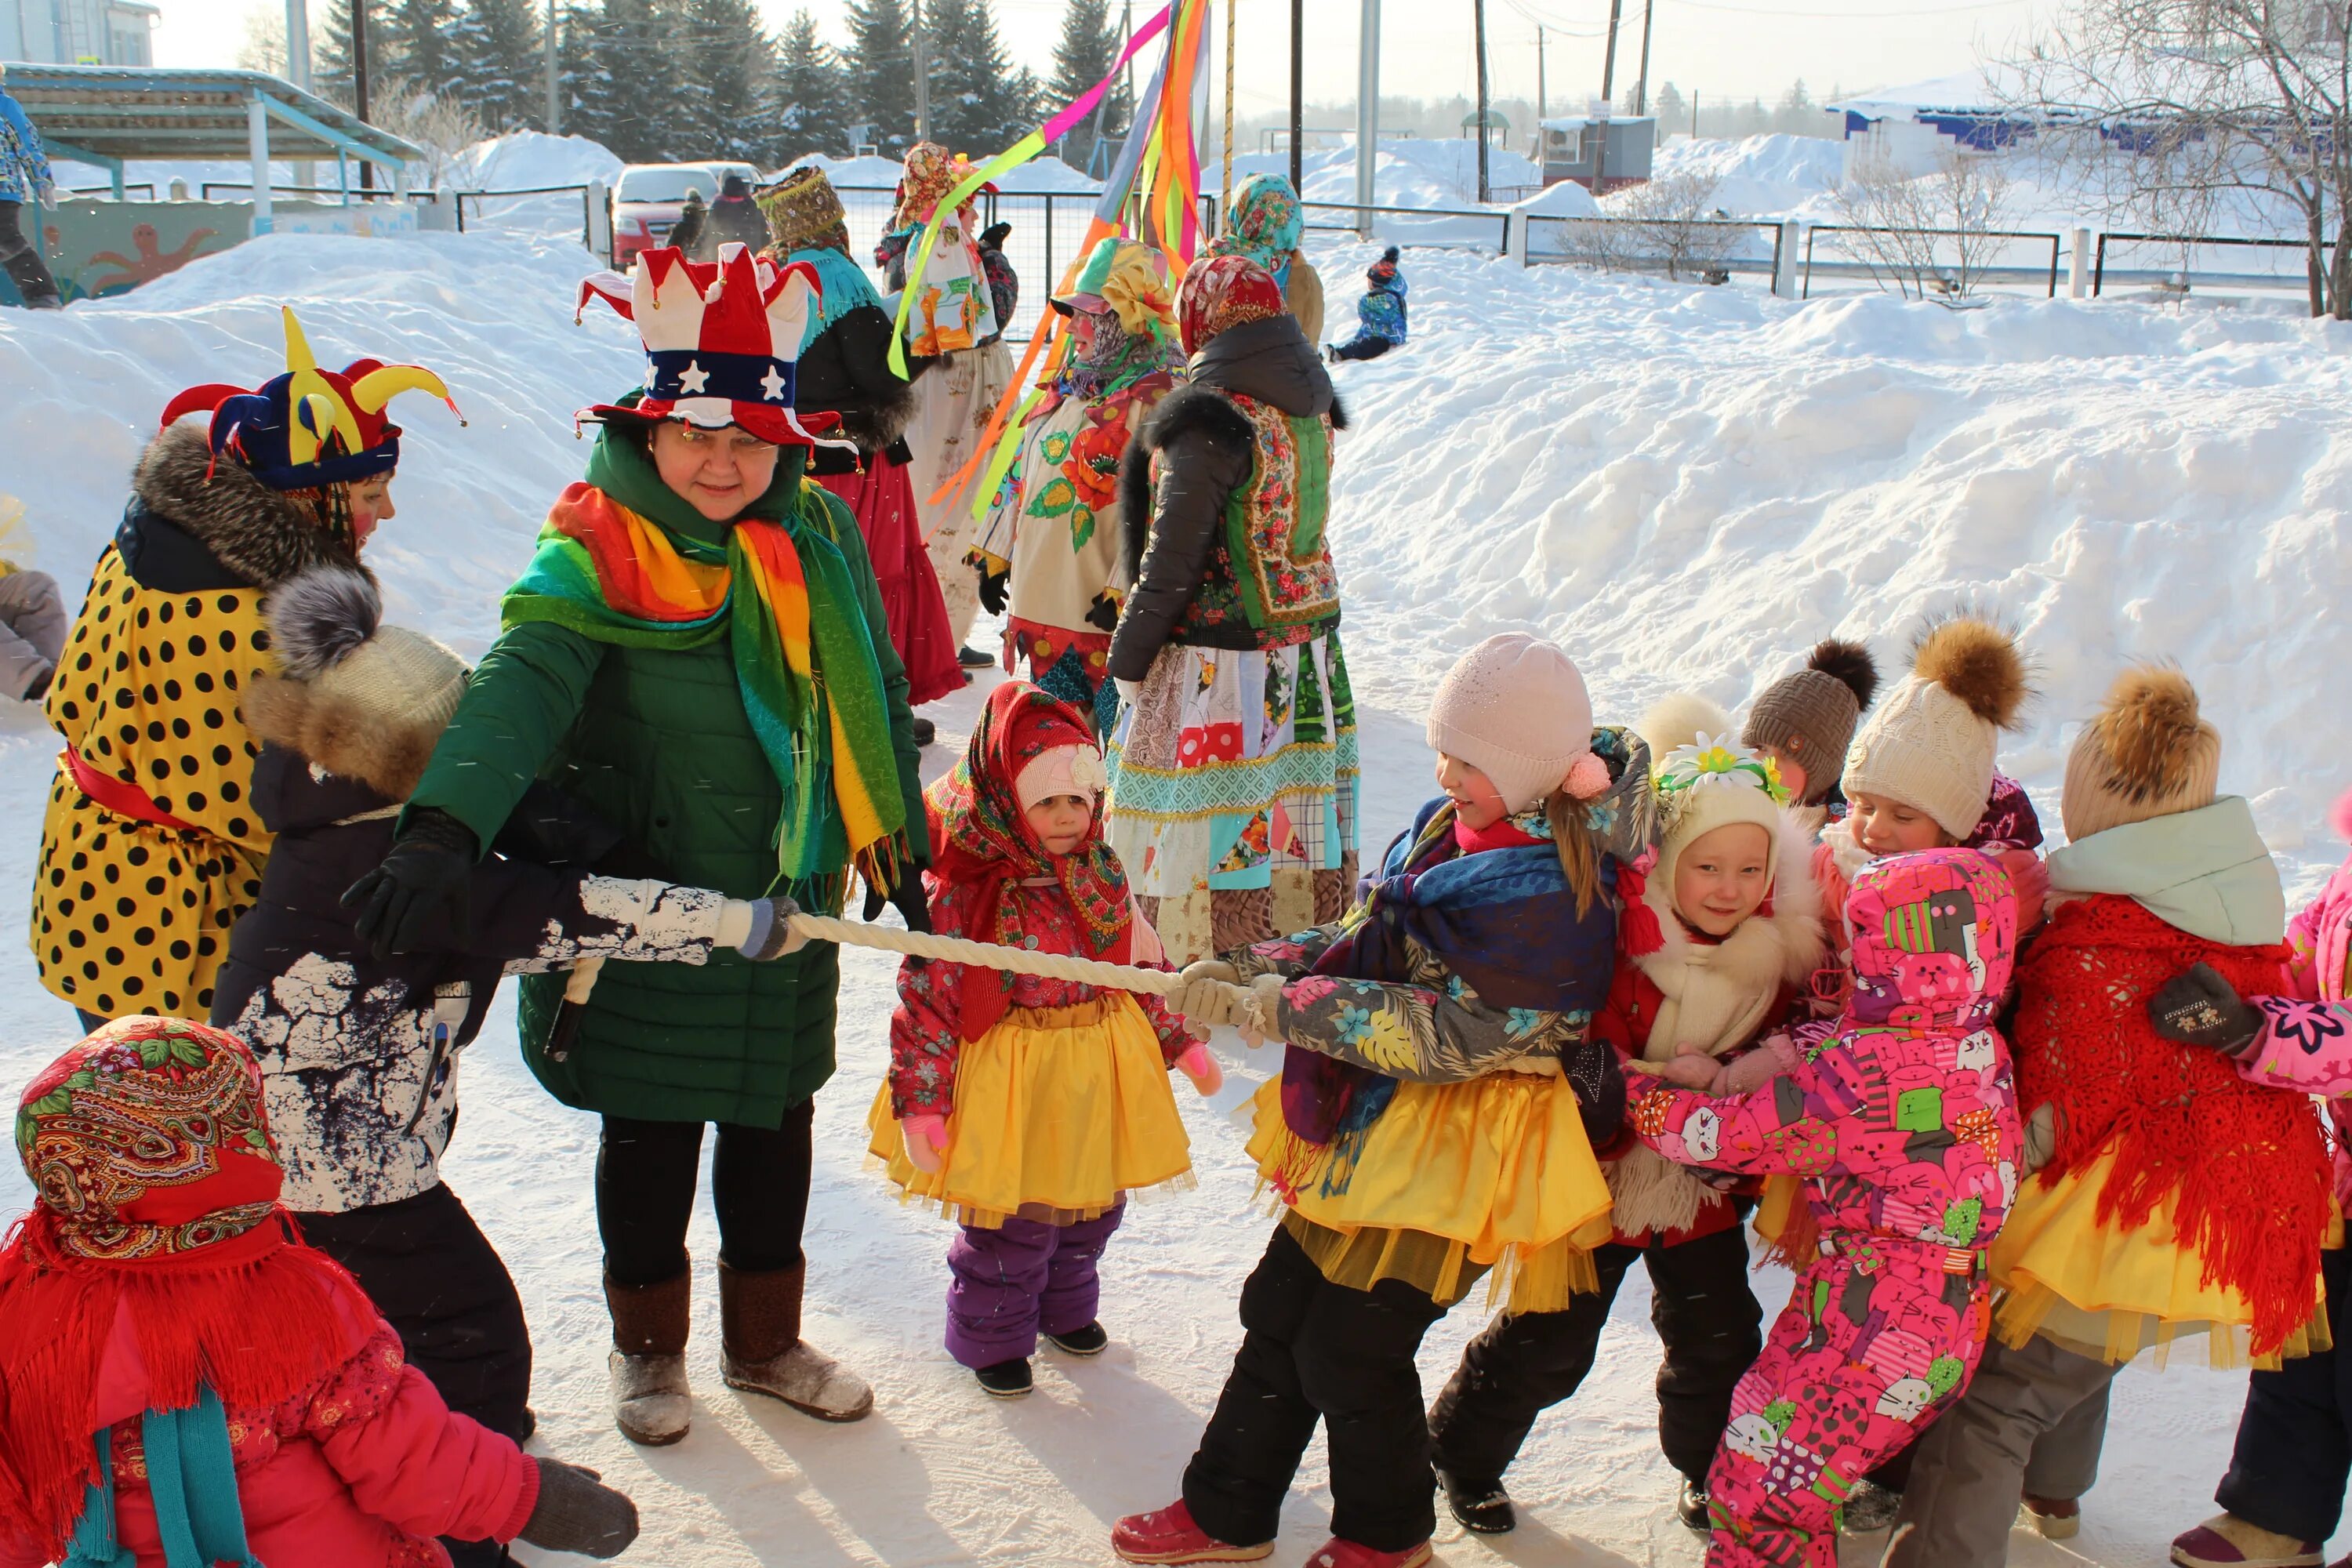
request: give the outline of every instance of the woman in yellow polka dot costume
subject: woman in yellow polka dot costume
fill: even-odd
[[[46,715],[65,742],[47,811],[31,914],[31,940],[43,984],[82,1014],[85,1025],[137,1013],[205,1019],[235,921],[255,901],[270,838],[247,798],[258,746],[241,716],[242,693],[271,667],[262,610],[267,593],[304,568],[329,563],[353,567],[367,534],[394,513],[387,488],[398,458],[398,429],[383,417],[388,398],[412,387],[446,394],[430,372],[361,360],[340,374],[319,370],[290,311],[286,314],[289,371],[251,394],[223,384],[194,388],[173,400],[136,469],[124,520],[100,557],[46,696]],[[209,426],[179,419],[198,411],[211,414]]]

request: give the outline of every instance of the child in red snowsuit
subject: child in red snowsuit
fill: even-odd
[[[1984,1257],[2014,1194],[2021,1144],[2010,1052],[1991,1021],[2012,963],[2017,910],[2007,873],[1976,850],[1943,849],[1885,858],[1857,875],[1847,905],[1856,985],[1836,1031],[1809,1047],[1799,1068],[1746,1094],[1721,1099],[1660,1082],[1632,1106],[1634,1132],[1670,1160],[1718,1172],[1798,1174],[1820,1230],[1820,1248],[1733,1399],[1733,1417],[1708,1478],[1713,1529],[1708,1568],[1830,1568],[1836,1561],[1835,1510],[1863,1474],[1947,1410],[1965,1387],[1985,1344],[1989,1299]]]

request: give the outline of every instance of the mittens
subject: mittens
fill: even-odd
[[[1181,972],[1177,987],[1165,997],[1167,1005],[1189,1022],[1204,1028],[1234,1023],[1234,988],[1239,977],[1236,968],[1220,960],[1207,959],[1194,962]]]
[[[636,1508],[627,1496],[602,1483],[598,1472],[543,1457],[535,1457],[541,1481],[537,1502],[520,1533],[522,1540],[545,1549],[607,1559],[621,1555],[636,1538],[639,1526]]]
[[[2155,1032],[2168,1040],[2214,1049],[2231,1057],[2240,1055],[2259,1038],[2264,1019],[2261,1010],[2244,1000],[2217,971],[2202,963],[2191,966],[2161,987],[2147,1005]]]
[[[935,1173],[942,1168],[948,1140],[945,1118],[938,1113],[924,1113],[901,1119],[899,1123],[908,1160],[919,1172]]]
[[[1286,983],[1281,975],[1271,973],[1258,975],[1246,989],[1236,992],[1237,1014],[1235,1020],[1246,1045],[1255,1047],[1272,1038],[1280,1038],[1279,1009]]]
[[[807,945],[808,938],[793,928],[791,917],[802,912],[795,901],[788,898],[777,897],[748,901],[751,912],[750,932],[737,948],[743,956],[757,961],[769,961],[789,955]]]

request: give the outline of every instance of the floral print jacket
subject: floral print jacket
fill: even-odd
[[[955,1073],[965,1043],[961,1030],[961,997],[965,965],[944,961],[907,959],[902,964],[898,984],[901,1002],[890,1020],[890,1079],[894,1118],[950,1113]],[[1035,943],[1043,951],[1070,955],[1085,954],[1076,914],[1059,886],[1022,884],[1008,889],[1005,897],[1023,900],[1022,929],[1040,933]],[[974,884],[931,879],[929,915],[935,936],[991,938],[970,930]],[[1107,994],[1100,988],[1072,982],[1020,975],[1013,977],[1013,1008],[1047,1009],[1076,1006]],[[1160,997],[1138,994],[1135,997],[1160,1040],[1164,1060],[1171,1065],[1195,1039]],[[1166,963],[1145,955],[1158,953],[1157,939],[1142,940],[1149,929],[1139,911],[1135,964],[1165,969]]]
[[[2294,917],[2289,927],[2291,994],[2246,998],[2264,1016],[2262,1032],[2235,1059],[2236,1071],[2248,1081],[2324,1098],[2334,1134],[2334,1185],[2338,1206],[2352,1212],[2352,859],[2336,871],[2317,899]]]

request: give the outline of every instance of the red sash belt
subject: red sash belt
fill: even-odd
[[[61,751],[60,760],[76,784],[88,798],[104,809],[124,818],[187,832],[203,832],[197,826],[163,811],[152,798],[135,785],[96,769],[69,746]]]

